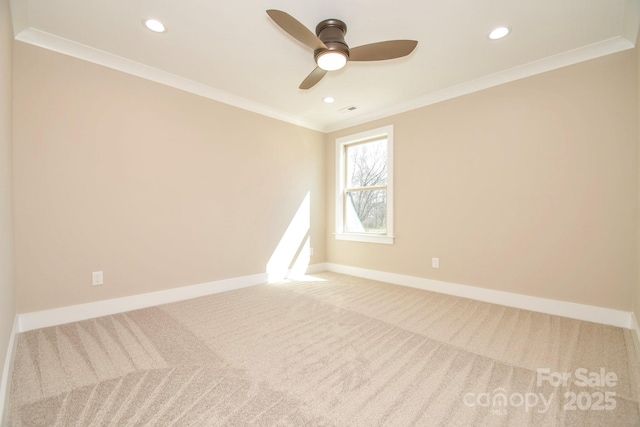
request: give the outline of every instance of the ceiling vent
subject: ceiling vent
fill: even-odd
[[[337,111],[344,114],[349,113],[350,113],[358,109],[358,107],[354,105],[350,105],[352,106],[345,107]]]

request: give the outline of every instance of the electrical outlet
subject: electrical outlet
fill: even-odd
[[[102,285],[104,280],[102,271],[97,271],[99,272],[93,272],[92,275],[92,284],[93,286]]]
[[[439,268],[439,258],[434,258],[436,257],[432,258],[432,268]]]
[[[314,250],[313,248],[309,248],[309,256],[313,256],[314,254]]]

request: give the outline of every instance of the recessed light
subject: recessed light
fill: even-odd
[[[499,28],[495,28],[489,35],[489,38],[493,40],[501,39],[502,38],[509,34],[510,30],[509,28],[505,27],[497,27]]]
[[[329,104],[334,102],[336,100],[332,97],[328,96],[329,97],[325,97],[323,101],[324,101],[324,102]]]
[[[148,19],[144,21],[144,25],[150,30],[154,32],[161,33],[165,32],[167,30],[166,29],[165,25],[161,22],[155,19]]]

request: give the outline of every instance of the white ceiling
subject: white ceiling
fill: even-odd
[[[320,1],[270,0],[11,0],[14,31],[17,39],[176,87],[268,116],[327,132],[397,113],[563,66],[631,48],[635,45],[640,13],[640,0],[324,0]],[[297,86],[315,67],[312,51],[281,30],[265,13],[268,8],[287,11],[313,32],[318,22],[330,18],[342,19],[347,25],[346,41],[351,47],[392,39],[413,39],[419,42],[415,51],[408,57],[387,61],[348,63],[344,69],[330,73],[318,84],[306,92]],[[141,22],[149,16],[163,21],[169,30],[163,34],[151,33]],[[488,33],[497,26],[509,26],[513,31],[505,39],[489,41]],[[338,111],[353,104],[359,108],[347,114]],[[323,97],[331,95],[337,100],[332,104],[324,104]]]

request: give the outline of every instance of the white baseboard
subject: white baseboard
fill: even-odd
[[[636,333],[640,333],[637,325],[633,325],[632,313],[613,309],[586,305],[518,294],[428,279],[355,267],[332,263],[325,263],[326,270],[349,275],[451,295],[527,310],[620,327],[627,329],[636,329]]]
[[[630,328],[635,334],[639,341],[640,343],[640,328],[638,324],[637,319],[634,313],[635,312],[631,312],[631,323]]]
[[[528,310],[625,328],[634,330],[640,339],[640,330],[633,313],[612,309],[530,296],[476,287],[445,282],[435,280],[332,263],[319,263],[308,266],[307,274],[329,271],[405,286]],[[17,332],[21,332],[149,307],[266,283],[269,277],[266,273],[223,280],[120,298],[17,315]]]
[[[16,336],[18,332],[19,319],[16,314],[14,321],[6,353],[4,366],[0,383],[0,425],[4,426],[8,425],[9,399],[9,394],[11,383],[11,379],[15,357],[17,344],[17,340]]]
[[[266,273],[216,281],[143,294],[64,307],[29,313],[19,314],[19,321],[18,332],[22,332],[52,326],[140,309],[163,304],[195,298],[208,295],[242,288],[266,283],[268,278]]]
[[[318,264],[313,264],[308,266],[306,270],[306,274],[313,274],[325,271],[327,271],[327,264],[325,263],[316,263]]]
[[[268,283],[268,273],[257,274],[199,284],[160,291],[113,299],[28,313],[18,314],[18,327],[17,332],[21,332],[104,316],[195,298],[208,295]],[[306,271],[308,275],[326,270],[326,263],[309,265]]]

